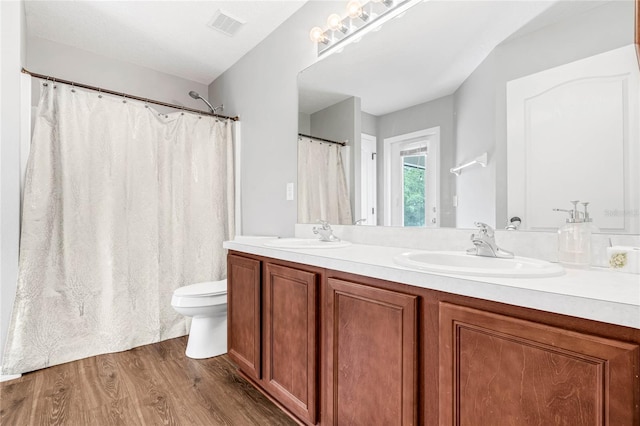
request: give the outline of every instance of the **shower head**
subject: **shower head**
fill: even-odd
[[[196,92],[194,91],[190,91],[189,94],[193,99],[200,99],[207,104],[207,105],[211,111],[212,114],[216,114],[215,113],[216,108],[215,108],[205,99]]]

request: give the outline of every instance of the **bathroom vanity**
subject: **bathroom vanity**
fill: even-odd
[[[288,250],[266,247],[263,240],[228,241],[228,354],[248,380],[302,424],[425,425],[584,424],[640,425],[640,288],[638,275],[618,274],[602,269],[583,271],[568,270],[564,276],[533,279],[511,278],[478,278],[420,272],[400,267],[389,260],[407,249],[355,244],[345,248]]]

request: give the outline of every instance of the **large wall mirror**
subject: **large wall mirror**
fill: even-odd
[[[430,1],[417,3],[402,16],[385,23],[381,29],[313,64],[299,74],[299,144],[332,145],[330,156],[315,154],[298,162],[299,223],[324,219],[343,224],[472,228],[476,220],[504,229],[513,217],[521,218],[520,230],[555,230],[566,218],[552,208],[569,209],[571,199],[587,202],[596,227],[607,233],[640,233],[640,148],[639,69],[634,42],[636,30],[634,1]],[[309,176],[322,176],[315,166],[329,162],[334,165],[325,189],[301,188]],[[318,204],[341,203],[340,213],[327,217],[308,208],[309,199]],[[337,200],[317,201],[322,190],[336,196]]]

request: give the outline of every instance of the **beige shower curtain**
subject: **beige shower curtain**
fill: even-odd
[[[222,279],[227,271],[222,241],[233,237],[234,225],[232,123],[211,117],[179,112],[164,115],[141,103],[65,86],[44,83],[42,89],[27,169],[23,207],[18,288],[4,358],[3,374],[20,373],[99,354],[119,351],[187,334],[186,321],[170,305],[172,293],[177,287],[200,281]]]
[[[348,190],[340,145],[331,143],[321,142],[305,137],[300,137],[298,143],[298,223],[316,223],[320,220],[325,220],[332,224],[343,224],[348,225],[352,224],[352,216]]]

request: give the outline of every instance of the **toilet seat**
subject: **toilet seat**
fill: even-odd
[[[200,307],[227,304],[227,279],[219,281],[210,281],[193,284],[181,287],[175,290],[172,298],[171,305],[175,307]]]
[[[197,297],[210,296],[221,294],[226,294],[227,290],[227,279],[217,281],[210,281],[197,283],[181,287],[175,290],[173,294],[176,296]]]

